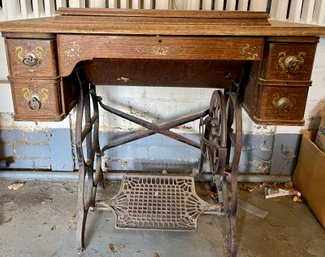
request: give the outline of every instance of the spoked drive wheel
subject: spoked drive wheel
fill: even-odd
[[[214,91],[211,98],[209,114],[205,119],[201,119],[200,125],[201,143],[201,157],[199,163],[199,171],[202,170],[204,159],[209,160],[210,169],[213,176],[213,182],[218,194],[218,202],[222,208],[224,215],[223,219],[226,225],[223,230],[225,250],[227,257],[235,257],[237,252],[237,246],[236,241],[237,237],[236,222],[237,198],[237,182],[238,166],[240,157],[242,141],[242,129],[241,106],[237,100],[236,95],[231,93],[224,96],[221,91]]]
[[[213,176],[212,185],[218,194],[218,201],[224,210],[224,205],[228,206],[228,200],[226,192],[227,188],[223,182],[226,178],[225,173],[226,154],[227,134],[226,105],[223,93],[219,90],[215,90],[212,95],[210,103],[209,111],[209,115],[205,119],[201,119],[200,127],[201,139],[201,157],[199,163],[199,171],[202,170],[203,163],[206,158],[209,162],[210,170]]]
[[[226,125],[225,104],[224,97],[221,91],[215,90],[212,95],[210,103],[209,112],[208,116],[200,121],[201,147],[201,156],[199,162],[199,173],[202,171],[203,163],[206,158],[209,162],[210,169],[213,175],[220,174],[220,168],[224,166],[226,154],[224,150],[226,146]]]
[[[225,244],[226,256],[235,257],[237,253],[237,233],[236,220],[238,196],[238,184],[237,186],[238,169],[240,158],[242,146],[242,116],[241,105],[237,99],[236,93],[230,93],[226,95],[226,109],[227,131],[227,155],[225,169],[225,173],[226,175],[223,180],[224,196],[230,200],[224,205],[224,209],[227,222],[227,231],[225,235]],[[230,182],[230,190],[228,190],[228,182]],[[228,197],[228,193],[230,193],[230,197]]]
[[[80,82],[80,89],[77,106],[77,112],[75,133],[77,154],[79,167],[78,198],[77,228],[76,231],[76,244],[79,252],[82,252],[84,248],[84,242],[85,228],[87,216],[90,206],[94,206],[95,202],[97,187],[99,185],[103,185],[103,176],[101,168],[101,152],[99,144],[99,120],[97,96],[96,95],[95,86],[91,85],[83,85]]]

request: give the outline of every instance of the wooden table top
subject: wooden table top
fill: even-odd
[[[325,36],[325,27],[293,23],[273,21],[268,20],[269,16],[263,12],[218,11],[148,10],[118,9],[95,9],[61,8],[54,17],[12,21],[0,22],[0,31],[4,32],[37,33],[60,33],[64,34],[68,33],[79,34],[102,34],[119,35],[123,34],[134,35],[167,35],[190,36]]]

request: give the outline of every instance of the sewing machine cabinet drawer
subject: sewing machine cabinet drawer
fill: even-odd
[[[278,42],[274,43],[266,44],[265,53],[265,57],[262,74],[261,75],[264,79],[273,80],[309,80],[310,78],[313,66],[313,62],[316,49],[316,43],[284,43]]]
[[[305,103],[307,98],[309,86],[311,86],[311,82],[275,82],[265,81],[257,78],[251,74],[249,81],[245,90],[243,101],[243,105],[254,122],[260,124],[273,125],[304,125],[304,119]]]
[[[66,115],[66,111],[62,100],[64,96],[62,89],[62,84],[59,79],[53,80],[31,79],[11,79],[11,86],[14,106],[15,114],[15,120],[32,121],[59,121],[63,119]]]
[[[56,77],[58,74],[56,59],[56,41],[53,39],[27,39],[11,38],[7,38],[6,43],[8,55],[9,68],[9,72],[11,76],[15,76],[32,77],[36,76],[41,77]]]

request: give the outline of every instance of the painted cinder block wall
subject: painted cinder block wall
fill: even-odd
[[[74,121],[75,115],[73,111],[63,122],[44,122],[40,123],[28,122],[14,122],[10,88],[7,79],[7,65],[5,59],[4,44],[1,38],[0,43],[0,156],[9,158],[9,161],[0,161],[0,169],[71,171],[77,169],[73,136]],[[286,175],[292,173],[300,143],[300,133],[302,128],[309,128],[316,129],[319,122],[319,111],[325,104],[325,39],[321,39],[317,49],[316,57],[312,76],[313,84],[309,91],[305,115],[306,121],[305,126],[261,126],[253,123],[243,111],[244,135],[242,156],[240,166],[241,172],[245,172],[257,174],[279,174]],[[207,108],[213,89],[200,89],[196,88],[186,89],[177,88],[123,87],[98,87],[98,94],[104,97],[104,101],[127,112],[157,123],[167,121],[173,118]],[[196,166],[199,154],[197,150],[180,143],[159,135],[144,139],[107,151],[103,159],[103,168],[108,169],[120,170],[137,169],[151,170],[174,169],[184,169],[189,170]],[[102,144],[114,137],[142,128],[106,113],[101,112],[100,137]],[[192,122],[176,129],[175,131],[192,138],[198,138],[198,122]],[[279,16],[284,15],[279,7],[270,11]],[[306,13],[306,19],[310,17]]]

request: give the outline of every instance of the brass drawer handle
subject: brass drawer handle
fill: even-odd
[[[40,109],[41,107],[41,101],[39,95],[35,94],[32,94],[28,102],[28,106],[30,110],[36,111]]]
[[[28,52],[26,53],[25,54],[23,60],[22,60],[25,65],[31,67],[32,67],[38,64],[39,63],[39,59],[36,54],[35,54],[32,52]]]
[[[40,46],[35,47],[35,49],[30,48],[30,47],[26,49],[25,48],[21,46],[17,46],[16,49],[16,54],[18,63],[21,63],[26,66],[26,67],[30,72],[34,72],[37,70],[38,66],[39,65],[43,63],[43,59],[44,51],[42,47]]]
[[[298,73],[303,67],[305,61],[304,58],[306,54],[305,52],[299,52],[298,55],[293,55],[287,56],[285,52],[280,52],[279,55],[279,59],[278,63],[281,68],[282,68],[283,72],[291,74]]]
[[[292,108],[295,104],[295,100],[291,101],[290,99],[286,97],[281,97],[280,99],[279,95],[276,95],[273,99],[273,105],[274,105],[276,109],[276,113],[281,116],[285,116],[284,117],[289,115],[292,109]]]
[[[41,109],[42,105],[46,105],[47,100],[48,102],[49,92],[47,88],[42,88],[36,91],[32,92],[31,92],[29,88],[25,87],[27,88],[22,88],[22,90],[23,96],[26,101],[26,104],[29,109],[33,111],[36,111]]]

